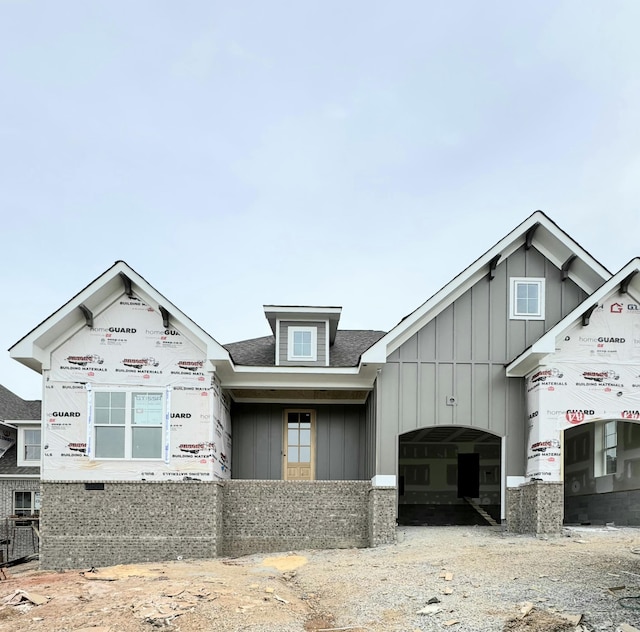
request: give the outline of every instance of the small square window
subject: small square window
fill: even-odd
[[[316,361],[317,357],[317,327],[294,327],[290,326],[288,329],[288,348],[287,359],[290,360]]]
[[[537,320],[544,320],[545,279],[540,278],[512,278],[510,290],[510,319]]]

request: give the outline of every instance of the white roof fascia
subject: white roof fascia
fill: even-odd
[[[263,305],[265,313],[291,314],[296,316],[301,315],[333,314],[340,315],[343,307],[331,306],[291,306],[269,305]]]
[[[114,265],[97,278],[10,348],[11,357],[39,372],[45,367],[51,348],[57,346],[73,332],[77,331],[86,325],[79,306],[84,304],[97,314],[125,293],[123,281],[119,276],[121,272],[131,280],[133,292],[156,310],[160,305],[168,311],[171,319],[191,341],[206,352],[209,360],[230,361],[230,357],[226,349],[154,288],[150,284],[123,261],[117,261]]]
[[[0,479],[5,480],[12,480],[33,479],[40,479],[42,475],[38,474],[0,474]],[[27,491],[34,491],[32,490],[24,490]],[[36,465],[32,467],[37,467]]]
[[[614,291],[617,285],[635,271],[640,272],[640,258],[635,258],[614,275],[589,296],[577,307],[540,338],[535,343],[516,358],[506,367],[506,377],[523,377],[535,369],[546,356],[555,352],[555,342],[557,337],[580,320],[585,311],[595,303],[599,303]],[[637,282],[635,276],[636,293],[640,293],[640,278]]]
[[[42,419],[34,419],[32,420],[4,420],[4,422],[0,422],[13,428],[17,428],[18,426],[25,425],[38,425],[42,423]]]
[[[575,253],[586,265],[592,276],[599,280],[594,286],[593,279],[587,285],[583,279],[570,273],[570,278],[585,291],[591,292],[605,280],[611,277],[611,273],[565,233],[541,211],[536,211],[515,229],[398,324],[362,355],[362,363],[385,362],[387,357],[476,283],[488,275],[488,264],[497,254],[501,255],[497,265],[499,266],[522,245],[522,239],[529,229],[538,223],[557,239],[555,244],[558,250],[566,251],[567,255]],[[560,267],[568,257],[563,258],[551,250],[552,244],[547,244],[535,231],[533,244],[541,253]]]

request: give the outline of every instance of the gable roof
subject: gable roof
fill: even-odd
[[[209,361],[230,361],[228,353],[221,345],[122,260],[117,262],[98,277],[10,348],[11,357],[38,372],[42,372],[43,367],[48,361],[48,352],[51,346],[63,336],[80,329],[87,324],[87,317],[84,310],[97,314],[104,310],[117,298],[128,292],[133,292],[146,303],[167,314],[167,318],[189,339],[204,350]]]
[[[555,352],[557,336],[561,334],[581,320],[583,315],[593,306],[598,304],[617,289],[620,292],[624,283],[624,291],[635,297],[640,297],[640,258],[634,258],[587,298],[571,312],[510,363],[507,367],[506,372],[507,377],[523,377],[535,369],[546,356]]]
[[[362,355],[362,363],[377,363],[384,362],[388,356],[451,304],[477,282],[489,274],[492,265],[499,266],[514,252],[523,245],[532,246],[559,268],[566,266],[568,277],[587,293],[591,294],[606,280],[611,277],[611,273],[566,233],[541,211],[536,211],[529,217],[413,312],[404,318],[382,338]]]
[[[358,366],[360,358],[363,352],[385,335],[384,331],[360,330],[336,330],[335,339],[330,351],[330,367],[353,367]],[[275,336],[267,336],[223,345],[229,352],[235,365],[270,367],[275,366]]]

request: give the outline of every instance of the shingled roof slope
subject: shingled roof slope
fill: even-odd
[[[0,384],[0,420],[33,420],[40,419],[41,415],[41,400],[24,400]]]
[[[361,354],[377,341],[384,336],[386,332],[369,330],[337,330],[335,341],[330,350],[330,367],[352,367],[358,365]],[[251,366],[275,366],[275,336],[267,336],[223,345],[229,352],[236,365]]]
[[[24,400],[0,384],[0,421],[11,420],[39,420],[41,415],[41,400]],[[0,457],[0,476],[20,477],[26,475],[39,475],[40,471],[40,467],[24,466],[17,466],[17,447],[15,444]],[[15,440],[15,430],[10,430],[10,435]]]
[[[0,475],[6,476],[19,477],[25,475],[40,475],[40,468],[31,466],[17,466],[17,445],[15,444],[10,448],[8,449],[0,459]]]

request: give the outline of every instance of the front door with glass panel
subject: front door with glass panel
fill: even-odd
[[[285,416],[284,463],[283,471],[285,480],[313,480],[315,476],[315,415],[313,410],[286,410]]]

